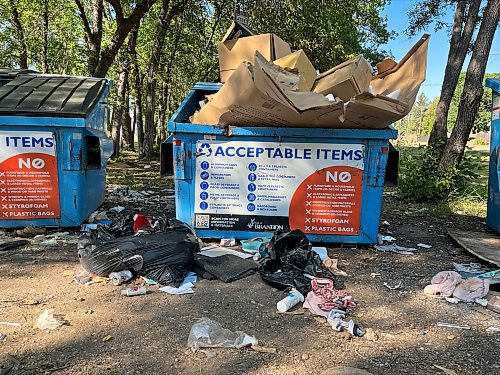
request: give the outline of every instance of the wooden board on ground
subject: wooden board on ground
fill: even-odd
[[[480,258],[496,265],[500,267],[500,237],[496,235],[482,232],[465,231],[455,230],[448,230],[449,235],[459,244],[471,253]]]

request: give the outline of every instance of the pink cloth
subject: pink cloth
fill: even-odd
[[[321,316],[326,317],[328,317],[329,313],[329,311],[322,310],[319,306],[322,302],[322,298],[321,297],[316,295],[313,291],[312,291],[307,294],[306,299],[303,305],[303,308],[309,309],[312,314]]]
[[[434,296],[440,298],[450,297],[453,293],[456,287],[461,281],[461,275],[454,271],[442,271],[435,275],[431,280],[432,285],[427,285],[424,289],[424,293],[428,295]]]
[[[453,293],[453,297],[457,298],[465,302],[474,302],[475,299],[484,297],[489,291],[489,280],[472,277],[464,280],[459,284],[458,284]]]

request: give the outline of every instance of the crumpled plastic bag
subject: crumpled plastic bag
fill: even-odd
[[[67,321],[63,319],[60,315],[54,315],[54,309],[46,309],[42,313],[36,320],[36,327],[42,330],[56,330],[61,326],[67,323]]]
[[[306,295],[311,289],[310,278],[304,275],[334,279],[333,273],[323,265],[322,261],[317,253],[311,250],[312,246],[308,239],[302,231],[297,229],[287,233],[279,234],[275,234],[268,245],[269,258],[264,259],[259,268],[259,273],[263,281],[276,288],[281,290],[291,288],[297,289],[302,295]]]
[[[188,339],[188,347],[196,349],[203,348],[241,348],[258,344],[258,340],[253,336],[248,335],[241,331],[232,332],[229,329],[223,328],[221,324],[203,316],[200,320],[193,325],[190,331]]]

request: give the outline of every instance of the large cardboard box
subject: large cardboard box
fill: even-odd
[[[299,50],[290,54],[280,58],[274,61],[274,65],[275,64],[283,68],[287,68],[292,69],[297,71],[300,77],[300,81],[298,87],[298,91],[310,91],[314,83],[317,76],[316,70],[312,64],[303,50]]]
[[[220,77],[222,83],[226,82],[231,75],[241,63],[245,61],[253,63],[256,50],[263,55],[269,62],[287,55],[291,53],[290,46],[284,41],[274,34],[263,34],[258,35],[227,40],[219,43],[218,46],[219,59]]]
[[[288,127],[337,127],[341,125],[343,113],[343,103],[338,100],[331,102],[322,95],[310,92],[296,92],[301,77],[294,73],[288,72],[274,65],[257,52],[254,58],[254,64],[246,62],[241,63],[226,83],[199,112],[195,113],[192,119],[192,123],[215,125],[265,126]]]
[[[368,91],[372,75],[372,69],[369,63],[360,55],[354,58],[336,66],[318,76],[314,85],[313,91],[324,95],[331,94],[340,98],[345,101],[349,100],[354,96]]]
[[[370,92],[358,95],[348,102],[345,107],[345,117],[344,126],[348,128],[356,127],[363,128],[383,128],[407,115],[410,111],[416,99],[421,84],[425,81],[426,75],[428,43],[430,35],[425,33],[420,39],[394,67],[374,76],[370,84]]]

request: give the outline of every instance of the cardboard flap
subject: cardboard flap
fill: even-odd
[[[300,77],[299,87],[299,91],[310,91],[313,85],[317,75],[316,70],[312,64],[303,50],[299,50],[278,59],[273,62],[274,64],[279,66],[283,68],[296,69]]]
[[[374,77],[371,82],[372,93],[386,96],[399,90],[398,100],[410,105],[414,103],[417,94],[421,84],[425,81],[426,76],[427,58],[429,35],[424,33],[424,36],[416,43],[399,63],[393,68]]]
[[[256,87],[265,94],[293,110],[300,112],[319,107],[329,106],[332,103],[323,95],[310,92],[297,92],[298,83],[300,82],[300,75],[289,72],[270,62],[266,61],[260,53],[256,52],[254,68],[254,79]]]

